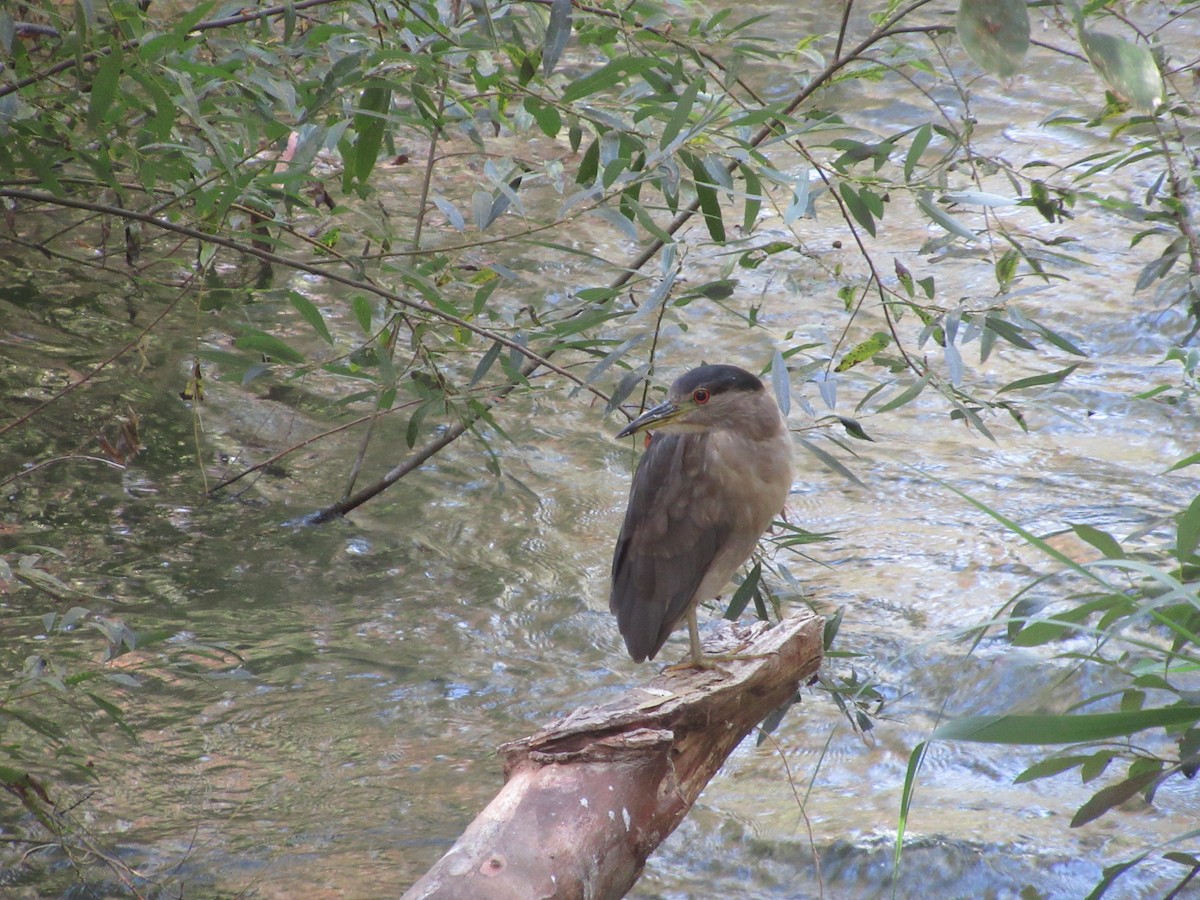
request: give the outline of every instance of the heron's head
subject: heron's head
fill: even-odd
[[[780,428],[782,423],[778,408],[758,378],[746,370],[730,365],[703,365],[682,375],[672,384],[665,401],[647,411],[626,426],[616,437],[621,438],[649,430],[671,433],[691,433],[730,429],[772,433]]]

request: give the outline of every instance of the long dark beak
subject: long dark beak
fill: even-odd
[[[648,410],[627,425],[617,434],[617,438],[622,438],[634,435],[650,428],[657,424],[671,420],[683,412],[682,408],[673,402],[668,401]]]

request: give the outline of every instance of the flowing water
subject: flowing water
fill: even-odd
[[[169,313],[149,344],[0,442],[0,478],[87,436],[90,409],[120,399],[139,414],[146,451],[125,472],[88,459],[62,460],[6,484],[0,502],[0,554],[43,553],[42,565],[91,597],[55,599],[27,588],[0,595],[4,670],[19,670],[33,646],[95,654],[93,632],[45,637],[42,615],[81,604],[167,637],[117,661],[140,681],[119,698],[138,741],[105,727],[88,753],[98,781],[78,789],[80,816],[116,857],[182,896],[371,897],[397,895],[439,857],[502,783],[495,747],[579,706],[604,702],[649,674],[628,660],[606,608],[607,572],[634,459],[599,406],[561,384],[502,408],[501,424],[512,440],[488,436],[504,474],[489,474],[479,443],[465,439],[346,520],[310,529],[286,524],[336,498],[358,442],[354,432],[282,462],[243,491],[204,501],[199,468],[213,475],[326,427],[319,379],[270,389],[211,381],[204,405],[179,400],[196,342],[220,349],[225,333],[187,303]],[[1169,781],[1151,807],[1127,807],[1078,830],[1066,824],[1095,788],[1067,775],[1017,786],[1012,779],[1043,751],[934,743],[922,770],[898,883],[892,865],[900,789],[911,749],[946,715],[1058,709],[1103,687],[1036,651],[990,639],[972,650],[963,630],[988,618],[1047,565],[1024,542],[922,473],[952,484],[1039,534],[1083,521],[1123,537],[1181,509],[1200,489],[1190,470],[1160,474],[1197,448],[1193,405],[1133,400],[1132,393],[1178,375],[1161,361],[1189,324],[1131,286],[1156,249],[1128,249],[1132,225],[1093,209],[1062,226],[1021,219],[1042,237],[1077,236],[1071,281],[1023,297],[1022,308],[1085,346],[1090,356],[1052,401],[1028,409],[1029,433],[994,418],[995,443],[951,421],[931,397],[862,422],[876,441],[843,458],[864,484],[858,487],[803,452],[789,513],[803,527],[835,537],[786,561],[804,595],[779,585],[784,601],[846,612],[838,647],[859,654],[830,666],[876,677],[887,707],[867,737],[856,733],[824,692],[810,690],[766,745],[743,744],[650,863],[632,895],[640,898],[897,896],[1082,897],[1109,864],[1147,850],[1196,820],[1200,807],[1191,782]],[[169,302],[153,295],[128,299],[122,280],[37,262],[0,244],[19,279],[0,283],[0,395],[7,415],[24,413],[109,355]],[[745,274],[729,306],[761,305],[759,329],[747,330],[714,304],[692,303],[658,348],[661,370],[674,374],[704,357],[763,367],[776,347],[837,334],[843,323],[831,267],[861,265],[852,249],[830,250],[845,228],[827,212],[798,228],[821,262],[799,255]],[[1097,135],[1037,126],[1055,105],[1082,102],[1069,86],[1082,76],[1047,57],[1041,75],[977,89],[978,137],[1019,162],[1057,152],[1083,156]],[[940,296],[989,299],[989,267],[937,267],[914,251],[934,231],[898,203],[872,252],[938,278]],[[104,866],[79,863],[93,894],[73,892],[74,864],[50,851],[4,860],[0,888],[14,897],[117,895],[120,883]],[[868,125],[896,129],[923,123],[929,112],[850,85],[843,98]],[[554,285],[599,283],[583,264],[542,272],[534,257],[510,261],[532,299]],[[997,351],[986,367],[995,384],[1074,360]],[[1151,896],[1173,882],[1167,863],[1147,863],[1110,896]],[[326,285],[296,278],[294,286],[351,333],[348,303]],[[397,461],[404,427],[385,420],[367,471],[378,473]],[[809,427],[800,400],[827,412],[814,384],[793,384],[793,427]],[[684,273],[694,283],[723,275],[722,260],[691,254]],[[283,328],[293,315],[284,301],[247,308],[256,322]],[[837,412],[850,415],[863,386],[847,376]],[[603,257],[620,258],[619,235],[591,235]],[[1130,195],[1146,189],[1130,169]],[[19,817],[8,803],[0,825]]]

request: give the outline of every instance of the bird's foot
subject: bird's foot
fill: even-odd
[[[678,663],[667,666],[663,671],[667,673],[679,672],[688,670],[715,671],[725,677],[730,677],[731,673],[720,664],[767,659],[778,654],[774,653],[758,654],[747,654],[731,653],[712,655],[708,654],[692,655]]]
[[[720,665],[719,661],[726,661],[717,657],[704,655],[699,657],[689,657],[677,663],[666,666],[663,671],[664,674],[682,672],[691,670],[706,671],[714,671],[725,677],[729,677],[731,673]]]

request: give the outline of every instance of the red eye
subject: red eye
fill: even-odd
[[[693,392],[693,399],[696,404],[702,405],[708,402],[710,398],[710,393],[707,389],[699,388]]]

